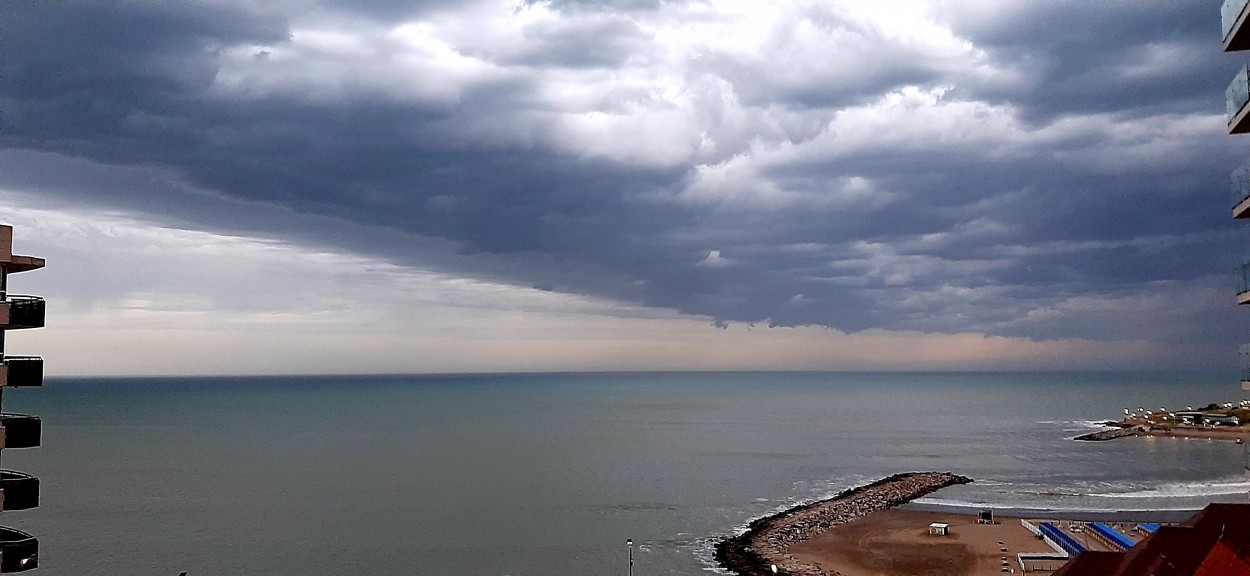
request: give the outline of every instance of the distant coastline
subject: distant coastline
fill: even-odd
[[[1167,426],[1108,421],[1106,425],[1114,428],[1081,435],[1073,439],[1080,441],[1107,441],[1131,436],[1138,437],[1167,437],[1190,438],[1244,442],[1250,434],[1244,427],[1215,428],[1211,427]]]
[[[896,474],[866,485],[849,489],[829,499],[802,505],[752,521],[745,533],[719,542],[715,548],[715,558],[722,567],[741,576],[771,576],[773,565],[777,566],[778,573],[799,576],[824,574],[818,568],[800,563],[787,552],[790,546],[806,540],[833,527],[866,516],[871,513],[900,505],[945,487],[973,482],[971,478],[944,472],[916,472]]]

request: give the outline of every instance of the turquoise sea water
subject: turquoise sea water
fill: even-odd
[[[49,379],[44,388],[7,391],[5,408],[44,417],[44,447],[3,451],[4,466],[36,474],[43,480],[40,509],[0,514],[0,522],[30,531],[41,539],[41,574],[369,574],[510,575],[626,573],[625,538],[635,539],[635,574],[699,574],[709,570],[710,543],[760,515],[900,471],[945,470],[973,476],[977,483],[939,491],[927,503],[1097,509],[1196,508],[1211,500],[1244,501],[1250,487],[1244,447],[1228,442],[1158,438],[1082,444],[1068,439],[1093,428],[1090,421],[1118,417],[1124,407],[1182,407],[1238,398],[1236,381],[1225,377],[1149,374],[698,373],[447,376],[109,379]]]

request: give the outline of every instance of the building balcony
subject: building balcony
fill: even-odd
[[[1246,105],[1250,102],[1250,70],[1243,66],[1234,77],[1226,90],[1226,104],[1227,126],[1229,134],[1236,134],[1250,132],[1250,106]]]
[[[39,481],[37,477],[22,473],[8,470],[0,470],[0,509],[5,511],[30,509],[38,507],[39,497]]]
[[[1221,16],[1224,51],[1238,51],[1250,48],[1250,30],[1245,25],[1247,17],[1247,10],[1250,5],[1250,0],[1224,0],[1221,9]]]
[[[41,328],[45,326],[45,316],[46,304],[43,298],[32,296],[9,295],[6,301],[0,303],[0,328],[10,329]]]
[[[38,564],[38,542],[36,538],[29,534],[18,530],[6,527],[0,527],[0,573],[19,572],[35,568]]]
[[[43,358],[35,356],[4,356],[0,364],[0,385],[11,387],[41,387],[43,382]]]
[[[1250,261],[1243,261],[1240,267],[1240,283],[1237,296],[1237,303],[1240,305],[1250,303]]]
[[[9,273],[22,272],[42,268],[45,264],[44,259],[36,257],[12,255],[12,226],[0,225],[0,268]]]
[[[1241,375],[1240,375],[1242,391],[1250,391],[1250,343],[1246,343],[1241,345],[1238,350],[1240,359],[1241,369]]]
[[[1229,134],[1237,134],[1250,132],[1250,106],[1246,106],[1250,99],[1250,70],[1243,66],[1235,76],[1226,90],[1226,104],[1227,126]]]
[[[1230,182],[1232,197],[1233,218],[1237,219],[1250,217],[1250,161],[1247,162],[1232,172],[1230,178]]]
[[[3,439],[2,447],[7,449],[39,447],[41,443],[41,418],[34,416],[12,413],[0,413],[0,435]]]
[[[17,273],[40,269],[45,266],[45,259],[36,257],[12,255],[9,263],[4,265],[7,273]]]

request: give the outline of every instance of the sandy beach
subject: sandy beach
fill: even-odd
[[[828,574],[814,564],[799,561],[790,551],[792,547],[825,533],[835,527],[905,503],[944,487],[972,482],[970,478],[943,472],[922,472],[897,474],[867,485],[850,489],[830,499],[803,505],[753,521],[745,533],[722,541],[716,545],[716,557],[723,567],[743,576],[765,576],[771,572],[770,567],[784,574],[795,576],[821,576]]]
[[[774,563],[780,574],[799,576],[881,576],[963,576],[1029,572],[1047,573],[1059,569],[1067,560],[1057,558],[1056,551],[1021,522],[1022,517],[1035,525],[1052,521],[1089,550],[1114,550],[1084,529],[1084,521],[1108,522],[1135,541],[1145,536],[1136,529],[1137,521],[1174,521],[1186,515],[1139,512],[1050,513],[1043,511],[994,514],[993,523],[980,523],[976,512],[963,509],[932,509],[916,505],[897,507],[945,483],[962,483],[965,478],[937,473],[898,475],[844,493],[832,499],[795,508],[753,522],[747,533],[720,543],[717,556],[723,567],[742,575],[768,575]],[[930,534],[931,523],[947,524],[947,534]],[[1020,558],[1020,554],[1051,558]]]
[[[874,513],[866,517],[834,528],[790,548],[790,553],[801,563],[816,566],[823,574],[851,576],[907,575],[946,576],[1000,574],[1004,562],[1018,573],[1017,554],[1031,552],[1046,553],[1054,551],[1021,525],[1018,517],[998,517],[995,524],[978,524],[975,516],[958,514],[891,509]],[[1062,565],[1062,561],[1030,562],[1030,571],[1048,572]],[[928,534],[928,525],[934,522],[948,523],[950,532],[945,537]],[[1090,549],[1099,549],[1098,545],[1091,543]]]

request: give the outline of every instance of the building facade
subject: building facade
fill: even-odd
[[[1243,63],[1226,89],[1226,104],[1227,126],[1229,134],[1238,134],[1250,132],[1250,67]],[[1221,17],[1224,52],[1250,51],[1250,26],[1247,21],[1250,16],[1250,0],[1225,0],[1221,7]],[[1250,159],[1232,172],[1230,180],[1232,195],[1232,218],[1237,219],[1250,219]],[[1250,406],[1247,398],[1250,394],[1250,344],[1243,344],[1239,351],[1241,371],[1242,408]],[[1237,295],[1237,305],[1250,304],[1250,257],[1242,261],[1240,269],[1240,282]],[[1245,466],[1250,470],[1250,444],[1246,449]]]
[[[10,355],[6,353],[6,334],[10,331],[44,327],[45,321],[45,301],[39,297],[9,294],[8,289],[9,275],[36,270],[44,267],[44,259],[12,254],[13,227],[0,225],[0,463],[5,450],[38,447],[41,442],[41,420],[36,416],[3,412],[3,400],[10,389],[41,386],[43,381],[43,361],[41,357]],[[38,540],[31,535],[16,529],[0,526],[0,573],[19,572],[35,568],[38,564]],[[12,470],[0,470],[0,512],[25,510],[37,507],[39,502],[39,479],[33,476]]]

